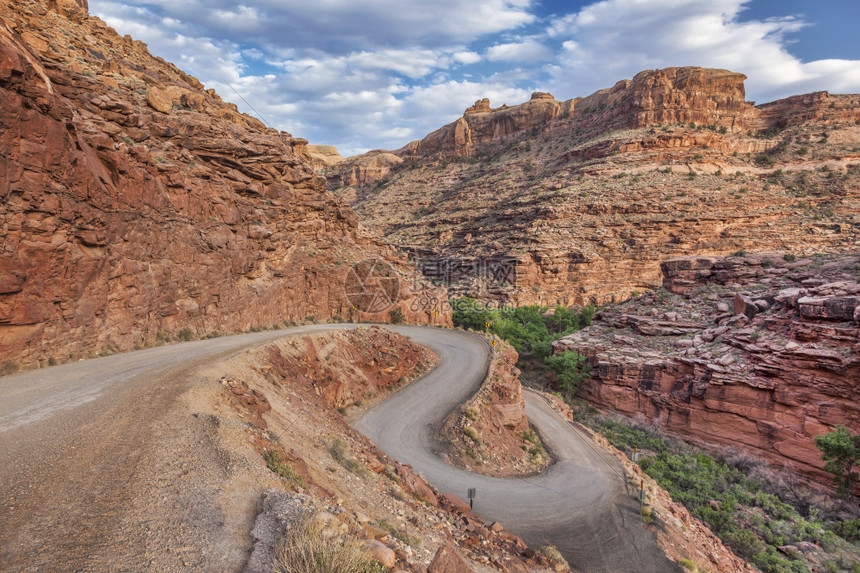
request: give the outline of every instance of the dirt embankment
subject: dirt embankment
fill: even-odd
[[[501,524],[486,523],[469,512],[468,505],[449,495],[443,496],[411,468],[389,458],[371,442],[349,426],[343,414],[412,380],[413,374],[430,370],[437,357],[399,334],[375,327],[285,339],[211,368],[211,383],[197,391],[195,401],[223,421],[218,427],[220,447],[242,457],[253,456],[255,502],[244,506],[245,524],[257,519],[253,539],[244,539],[247,549],[257,556],[271,554],[272,537],[261,524],[277,522],[278,508],[272,509],[280,491],[304,495],[285,502],[288,506],[299,501],[322,520],[332,515],[370,547],[381,562],[410,571],[422,571],[435,560],[441,547],[445,559],[451,558],[450,542],[473,571],[495,570],[534,571],[550,566],[546,558],[534,555],[519,538],[505,531]]]
[[[543,447],[537,434],[530,426],[524,410],[525,406],[519,379],[520,372],[515,366],[518,357],[516,351],[505,341],[497,341],[487,377],[477,393],[448,416],[443,425],[442,440],[438,447],[441,456],[454,466],[486,475],[502,477],[510,477],[534,474],[544,470],[551,462],[550,454]]]

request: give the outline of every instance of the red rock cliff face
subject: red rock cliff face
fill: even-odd
[[[687,67],[642,71],[631,80],[622,80],[611,88],[599,91],[587,97],[558,102],[551,94],[536,92],[527,103],[493,109],[488,99],[479,100],[465,111],[462,118],[395,152],[400,156],[413,158],[439,154],[452,157],[471,157],[484,146],[509,136],[539,128],[560,117],[569,117],[579,133],[601,133],[611,129],[633,129],[663,123],[693,123],[736,130],[746,130],[756,121],[757,111],[752,103],[745,101],[744,75],[724,70]]]
[[[790,465],[812,479],[829,486],[833,477],[822,471],[823,463],[812,438],[842,424],[860,431],[860,283],[860,259],[854,255],[785,262],[780,254],[746,257],[679,259],[663,262],[664,284],[668,290],[646,295],[601,313],[592,327],[555,342],[555,350],[574,349],[586,354],[594,367],[593,378],[581,387],[579,396],[595,404],[629,415],[642,415],[679,437],[707,445],[746,450],[779,466]]]
[[[535,92],[529,102],[509,107],[505,105],[493,110],[488,99],[479,100],[472,106],[466,109],[462,118],[430,134],[423,139],[409,144],[395,153],[403,157],[417,157],[440,153],[444,155],[460,157],[471,157],[480,146],[510,135],[528,130],[544,124],[573,109],[573,101],[565,102],[557,102],[551,94]]]
[[[716,257],[739,251],[784,250],[795,254],[854,252],[858,243],[860,192],[860,95],[807,94],[756,107],[745,99],[742,73],[700,68],[648,70],[586,98],[563,103],[541,96],[523,105],[493,110],[485,99],[475,103],[460,120],[399,151],[406,159],[390,169],[363,168],[376,157],[351,158],[333,169],[344,176],[328,178],[354,207],[364,223],[421,259],[427,276],[447,284],[452,293],[516,304],[608,304],[661,285],[661,260],[698,254]]]
[[[165,334],[188,328],[196,335],[241,331],[305,318],[387,319],[387,312],[368,315],[355,310],[343,287],[351,264],[367,258],[381,258],[402,275],[399,306],[409,321],[449,323],[447,315],[433,312],[432,306],[413,304],[418,294],[408,288],[410,271],[394,253],[378,241],[359,232],[356,214],[331,195],[304,157],[305,141],[269,128],[244,115],[167,62],[151,57],[143,44],[119,36],[100,21],[70,9],[81,20],[65,18],[63,9],[49,11],[38,1],[2,5],[0,28],[0,225],[0,361],[24,365],[146,345]],[[430,289],[427,300],[444,297],[443,291]]]
[[[609,128],[628,128],[633,129],[663,123],[689,123],[726,128],[732,130],[747,130],[750,121],[757,115],[753,103],[745,101],[744,75],[726,70],[686,67],[642,71],[631,80],[618,82],[613,88],[600,91],[578,102],[576,106],[575,115],[590,131],[601,132]]]

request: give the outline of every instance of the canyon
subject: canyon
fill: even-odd
[[[593,367],[591,379],[584,382],[577,395],[595,405],[646,421],[670,434],[728,454],[744,452],[780,468],[789,467],[824,487],[833,481],[812,438],[838,427],[860,428],[860,410],[856,401],[860,370],[860,256],[823,255],[802,259],[775,253],[739,256],[669,259],[662,264],[664,287],[597,313],[591,327],[554,342],[555,351],[575,350],[586,355]]]
[[[589,96],[562,101],[542,91],[516,106],[479,99],[455,121],[403,147],[351,157],[265,125],[136,41],[88,14],[87,0],[0,0],[0,375],[165,344],[319,322],[390,322],[451,327],[449,296],[467,295],[499,305],[604,305],[590,327],[554,342],[555,351],[575,350],[587,356],[593,372],[577,394],[589,404],[644,421],[671,435],[732,455],[739,452],[794,471],[824,488],[831,482],[812,438],[839,425],[860,430],[860,256],[860,96],[814,92],[759,105],[746,100],[743,73],[694,67],[647,70]],[[564,570],[497,523],[486,522],[348,425],[370,406],[433,368],[438,358],[402,336],[376,327],[273,341],[191,373],[198,385],[181,394],[177,386],[157,397],[175,431],[157,434],[164,451],[191,461],[189,473],[210,486],[203,501],[224,511],[236,531],[299,508],[357,530],[385,563],[408,570]],[[493,476],[529,476],[551,468],[555,460],[529,425],[513,348],[501,341],[491,349],[486,380],[477,393],[449,414],[437,453],[453,465]],[[650,481],[648,487],[672,561],[692,555],[719,571],[747,567],[701,524]],[[226,546],[233,564],[272,561],[261,528]],[[108,539],[120,545],[126,532],[142,540],[135,518],[165,519],[163,508],[146,502]],[[138,476],[153,493],[176,464],[155,448],[145,454],[159,463]],[[128,559],[131,568],[174,543],[163,528]],[[220,498],[222,455],[248,463],[229,478],[235,499]],[[618,451],[624,488],[645,478]],[[272,451],[297,473],[290,479],[262,461]],[[90,533],[99,563],[112,563],[112,546]],[[202,570],[216,566],[216,553],[187,558]],[[74,558],[86,564],[88,547],[80,545]],[[572,411],[556,399],[554,407],[572,420]],[[126,455],[121,439],[108,447]]]
[[[847,252],[857,248],[860,206],[857,181],[860,174],[860,96],[817,92],[756,106],[745,99],[743,74],[696,67],[645,71],[588,97],[559,102],[547,93],[535,93],[528,103],[492,108],[487,100],[478,100],[460,119],[398,150],[372,152],[324,167],[330,188],[350,203],[364,222],[411,255],[427,277],[455,293],[511,304],[608,304],[661,285],[660,261],[686,255],[727,255],[737,251],[786,250],[794,253]]]
[[[97,18],[86,15],[86,2],[3,1],[0,39],[0,145],[4,150],[0,172],[0,230],[4,238],[0,253],[0,363],[20,368],[45,365],[147,346],[183,337],[214,336],[313,320],[388,320],[395,308],[403,319],[418,323],[450,324],[450,318],[434,301],[446,300],[444,290],[424,284],[400,254],[360,227],[356,213],[325,189],[325,180],[315,173],[306,151],[307,141],[265,126],[171,64],[151,55],[143,43],[117,34]],[[386,305],[365,304],[361,289],[380,290],[390,297]],[[350,279],[359,289],[349,293]]]

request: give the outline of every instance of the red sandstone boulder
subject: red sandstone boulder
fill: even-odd
[[[459,554],[452,544],[440,546],[428,568],[428,573],[472,573],[472,570],[465,561]]]

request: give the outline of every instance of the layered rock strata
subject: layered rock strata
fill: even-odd
[[[742,73],[696,68],[648,70],[588,97],[560,103],[544,93],[521,105],[495,108],[481,99],[457,121],[399,150],[350,158],[327,172],[330,186],[350,202],[364,222],[413,255],[431,277],[457,293],[519,304],[606,304],[661,285],[660,260],[687,255],[726,255],[734,252],[779,249],[796,252],[852,252],[860,241],[860,96],[819,92],[758,106],[746,101]]]
[[[739,257],[674,259],[663,262],[664,288],[598,313],[591,327],[555,342],[555,352],[571,349],[586,354],[593,367],[593,378],[582,385],[578,396],[592,403],[631,416],[642,416],[672,434],[704,445],[747,451],[780,467],[789,466],[822,485],[832,484],[812,438],[841,424],[860,432],[860,256],[817,257],[789,262],[780,254]]]
[[[396,307],[405,321],[449,324],[447,313],[433,306],[433,300],[445,300],[444,291],[423,286],[404,259],[375,238],[360,231],[356,214],[329,192],[306,158],[306,141],[264,126],[171,64],[151,55],[142,43],[117,34],[98,19],[86,15],[86,2],[3,1],[0,6],[0,231],[0,363],[30,366],[148,345],[184,330],[191,336],[242,331],[307,319],[386,320]],[[364,259],[384,262],[390,305],[365,306],[349,298],[350,267]],[[380,288],[367,274],[351,280],[371,291]]]

